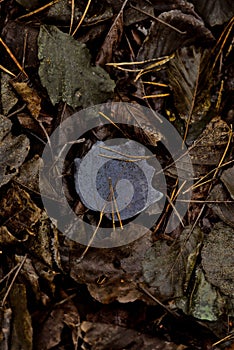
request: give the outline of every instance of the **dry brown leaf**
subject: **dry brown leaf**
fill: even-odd
[[[21,232],[25,231],[30,233],[33,226],[40,219],[41,211],[35,204],[31,199],[28,193],[16,185],[12,185],[4,196],[2,196],[0,203],[0,216],[4,219],[3,223],[7,228],[11,232],[17,237]]]
[[[36,119],[38,118],[40,113],[41,107],[41,99],[38,94],[36,90],[32,87],[31,88],[27,82],[20,82],[12,80],[11,83],[14,88],[19,95],[20,95],[22,99],[27,105],[27,107],[33,117]]]
[[[117,48],[121,40],[123,32],[123,11],[127,1],[125,1],[119,13],[115,19],[108,33],[100,50],[96,60],[96,64],[101,66],[105,66],[105,64],[111,62],[112,60],[113,54],[114,52]]]
[[[11,349],[17,349],[32,350],[33,346],[32,341],[33,343],[33,334],[31,317],[28,310],[27,303],[27,293],[26,288],[24,284],[20,284],[16,283],[18,284],[14,284],[10,293],[10,304],[12,309],[13,315],[13,321],[11,335],[10,343],[11,345]]]

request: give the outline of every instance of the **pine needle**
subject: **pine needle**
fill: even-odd
[[[60,1],[61,0],[54,0],[49,3],[31,12],[26,14],[19,17],[18,16],[18,20],[21,19],[27,18],[32,16],[40,12],[45,10],[46,9],[50,7],[56,3]]]
[[[72,36],[74,36],[80,27],[83,22],[84,19],[90,6],[92,0],[88,0],[88,2],[85,9],[83,14],[77,26],[74,31],[73,30]]]
[[[26,73],[21,65],[13,54],[10,49],[2,39],[3,38],[0,38],[0,42],[4,47],[11,58],[17,66],[19,68],[20,72],[22,72],[25,76],[27,79],[28,77],[27,73]]]

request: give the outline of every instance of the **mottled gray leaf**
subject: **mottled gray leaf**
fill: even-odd
[[[182,232],[178,241],[170,246],[167,241],[157,241],[147,252],[143,261],[143,273],[145,280],[148,284],[161,298],[182,297],[192,273],[191,264],[189,267],[189,258],[191,261],[192,255],[196,259],[198,253],[197,248],[202,240],[202,234],[199,228],[195,228],[192,234],[189,234],[191,228],[187,227]],[[195,265],[195,261],[193,261],[193,266]]]
[[[20,135],[14,138],[10,132],[12,126],[11,121],[4,116],[0,115],[0,143],[1,141],[0,148],[0,186],[4,185],[11,180],[13,176],[17,174],[19,168],[25,159],[28,153],[29,149],[29,140],[24,135]]]
[[[1,102],[2,106],[3,114],[7,115],[13,106],[15,106],[18,100],[18,99],[15,93],[13,92],[11,87],[10,84],[11,77],[7,74],[3,72],[2,71],[0,76],[1,78]]]
[[[230,202],[230,197],[228,193],[225,189],[223,185],[220,183],[216,185],[215,185],[209,194],[208,200],[212,202],[208,204],[208,205],[219,218],[227,224],[234,228],[234,218],[233,214],[234,210],[234,202]]]
[[[204,246],[201,252],[202,259],[202,263],[205,273],[207,279],[210,283],[219,288],[220,291],[229,296],[233,297],[234,293],[234,254],[233,256],[234,248],[234,229],[224,223],[220,222],[215,224],[212,230],[207,237],[204,243]]]
[[[81,44],[68,34],[64,33],[54,26],[41,26],[38,41],[39,50],[38,55],[40,62],[39,73],[42,84],[47,90],[51,101],[54,105],[60,101],[66,102],[74,108],[81,106],[85,107],[103,102],[108,99],[112,95],[115,85],[105,70],[100,67],[93,67],[90,62],[91,58],[90,54],[85,44]]]
[[[16,182],[21,184],[26,188],[35,192],[39,193],[39,170],[42,166],[43,163],[41,158],[37,155],[36,154],[33,158],[23,164],[20,168],[19,173],[14,179]]]

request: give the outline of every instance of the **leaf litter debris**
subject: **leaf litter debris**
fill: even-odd
[[[84,2],[53,1],[33,2],[20,0],[13,2],[0,1],[1,20],[0,103],[0,189],[1,193],[0,238],[1,261],[0,266],[1,299],[0,338],[5,349],[19,348],[26,349],[87,349],[127,348],[196,349],[231,349],[234,309],[233,286],[233,169],[233,123],[232,84],[233,80],[232,37],[234,8],[232,1],[206,1],[195,0],[188,2],[177,0],[152,2],[141,0],[136,2],[107,0],[100,5],[96,0]],[[168,165],[166,155],[162,156],[170,188],[167,205],[164,215],[154,229],[134,243],[115,249],[87,249],[62,235],[43,209],[38,186],[38,170],[42,163],[41,154],[50,134],[59,123],[80,109],[107,101],[123,101],[146,105],[169,119],[184,139],[194,163],[195,175],[191,205],[187,216],[179,227],[169,235],[164,232],[175,199],[178,194],[173,167]],[[119,132],[113,124],[110,130],[102,126],[76,147],[86,152],[94,140],[101,141]],[[160,135],[152,135],[144,119],[145,133],[134,130],[137,138],[157,148],[160,143]],[[80,217],[88,215],[91,221],[95,219],[80,202],[70,196],[73,207],[80,208]],[[48,196],[52,202],[57,200],[48,186]],[[130,234],[139,228],[132,226]],[[66,190],[70,193],[69,183]]]

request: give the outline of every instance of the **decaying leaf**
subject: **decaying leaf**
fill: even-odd
[[[169,81],[173,90],[174,102],[178,112],[181,118],[191,125],[196,123],[195,127],[197,137],[202,129],[198,127],[198,122],[203,121],[207,114],[211,105],[210,98],[209,76],[210,77],[209,65],[207,65],[208,51],[192,46],[190,47],[184,47],[178,51],[177,51],[174,59],[170,61],[168,71]]]
[[[234,202],[230,202],[230,197],[228,193],[224,187],[220,182],[219,184],[215,185],[210,192],[208,198],[209,201],[211,201],[208,205],[218,217],[228,225],[229,225],[234,228],[234,219],[233,215],[234,209]],[[213,200],[214,202],[213,204],[212,202]]]
[[[195,147],[192,147],[189,153],[192,160],[193,164],[213,166],[217,165],[221,158],[228,142],[229,134],[230,129],[226,122],[219,117],[213,117],[204,130],[197,139]]]
[[[221,176],[221,181],[222,181],[229,192],[230,195],[233,200],[234,200],[234,167],[231,167],[231,168],[224,170]]]
[[[20,135],[14,138],[10,132],[12,126],[11,121],[4,116],[0,115],[0,143],[1,141],[0,148],[0,186],[1,186],[9,182],[12,178],[18,171],[18,169],[25,159],[28,153],[29,149],[29,140],[24,135]]]
[[[84,334],[83,338],[85,345],[90,347],[94,350],[100,350],[113,349],[117,350],[128,349],[136,350],[139,349],[150,350],[154,349],[163,350],[174,350],[178,349],[185,350],[187,347],[183,345],[178,346],[172,342],[168,342],[155,337],[152,337],[146,334],[143,334],[131,329],[104,323],[95,323],[84,321],[81,325],[81,330]],[[88,347],[84,347],[85,350]]]
[[[98,56],[96,60],[96,64],[101,66],[105,66],[105,64],[111,62],[113,54],[113,53],[117,47],[121,40],[123,32],[123,6],[120,11],[110,29],[99,52]]]
[[[3,113],[5,115],[7,115],[11,109],[11,108],[15,106],[18,100],[18,99],[11,86],[10,87],[10,83],[11,77],[7,74],[3,72],[1,72],[0,77],[1,77],[0,82],[1,80],[1,101]]]
[[[143,267],[143,275],[146,282],[155,292],[161,298],[182,297],[191,277],[199,251],[197,248],[202,240],[202,233],[199,228],[195,228],[192,234],[189,234],[191,227],[186,227],[180,235],[179,241],[169,246],[166,241],[158,241],[148,250],[142,263]],[[193,265],[191,263],[193,259]]]
[[[22,99],[27,105],[27,107],[33,117],[36,119],[38,118],[41,108],[41,99],[38,94],[37,91],[26,82],[21,82],[13,80],[11,80],[11,83],[15,90]]]
[[[161,13],[158,18],[180,30],[183,33],[179,33],[171,28],[161,23],[154,21],[151,26],[149,34],[146,38],[139,52],[138,56],[138,60],[143,60],[161,57],[172,54],[176,50],[182,47],[190,45],[198,41],[200,41],[208,43],[213,42],[213,37],[211,33],[204,25],[202,20],[190,14],[186,14],[179,10],[172,10],[167,12]]]
[[[45,211],[42,212],[38,221],[35,225],[34,230],[33,228],[34,235],[30,237],[27,243],[27,247],[29,251],[33,253],[33,256],[42,261],[47,265],[52,267],[55,263],[56,267],[60,267],[60,258],[58,250],[58,233],[56,227],[54,227]]]
[[[130,244],[129,245],[114,249],[98,249],[90,248],[82,261],[78,263],[77,260],[81,255],[83,253],[84,247],[69,240],[67,241],[69,252],[69,266],[65,265],[66,261],[65,262],[66,257],[63,251],[65,247],[60,247],[61,251],[61,258],[64,269],[68,268],[70,271],[70,276],[79,283],[83,283],[87,284],[89,291],[94,298],[100,302],[107,304],[117,300],[124,303],[134,301],[138,299],[144,300],[148,300],[136,287],[136,281],[142,274],[142,268],[141,263],[144,257],[145,252],[149,249],[151,242],[149,235],[145,235],[145,236]]]
[[[15,283],[12,288],[10,295],[10,303],[12,310],[13,321],[11,337],[10,342],[12,349],[17,349],[32,350],[33,346],[32,341],[33,343],[33,337],[32,322],[31,317],[28,310],[26,288],[24,284]]]
[[[90,54],[85,44],[81,44],[69,35],[64,33],[54,26],[41,26],[38,41],[39,51],[38,56],[40,60],[40,64],[39,73],[42,84],[47,90],[51,100],[54,105],[62,100],[74,108],[81,106],[86,107],[95,104],[102,103],[112,95],[115,85],[106,72],[100,67],[93,67],[90,62],[91,58]]]
[[[212,0],[208,0],[204,2],[203,0],[192,0],[190,1],[194,4],[195,8],[202,17],[209,25],[213,26],[217,25],[221,25],[229,20],[234,14],[234,5],[232,0],[218,0],[214,1]]]
[[[28,10],[32,10],[36,8],[36,7],[40,7],[40,1],[38,0],[16,0],[20,5],[24,7]]]
[[[42,165],[42,159],[37,155],[36,154],[33,158],[21,165],[19,172],[14,179],[16,182],[24,186],[26,189],[31,190],[37,193],[39,193],[39,171]]]
[[[17,238],[12,234],[9,231],[6,226],[0,226],[0,247],[7,247],[15,245],[18,243],[24,242],[28,239],[28,235],[26,235],[20,239]]]
[[[22,267],[20,271],[20,276],[22,276],[27,285],[28,288],[30,288],[30,292],[32,292],[35,299],[35,300],[40,301],[45,305],[49,298],[41,291],[40,286],[39,280],[39,276],[36,272],[32,262],[30,258],[26,258]],[[21,263],[22,261],[22,257],[17,255],[15,255],[15,259],[17,263]]]
[[[68,296],[63,293],[63,298],[61,305],[56,305],[48,314],[44,323],[43,324],[41,329],[37,332],[37,336],[35,338],[35,349],[38,350],[44,349],[45,350],[53,349],[59,346],[62,340],[65,331],[68,337],[70,333],[70,338],[72,338],[72,332],[73,334],[73,338],[76,334],[76,341],[77,339],[77,327],[80,322],[80,318],[77,309],[72,300],[65,300]],[[63,304],[64,299],[65,301]]]
[[[210,283],[218,288],[224,294],[233,297],[234,295],[234,275],[233,262],[234,240],[234,229],[222,222],[217,222],[219,223],[215,224],[212,230],[207,237],[204,243],[204,246],[201,252],[202,260],[202,265],[204,269],[206,278]]]
[[[36,26],[31,25],[31,23],[27,24],[16,20],[9,20],[4,27],[1,34],[2,38],[18,61],[20,63],[24,62],[24,69],[33,68],[38,67],[39,61],[37,57],[37,52],[36,45],[38,33],[38,30]],[[9,59],[9,56],[6,52],[6,55],[2,55],[1,58],[4,62],[2,64],[12,72],[18,75],[19,71],[12,59]]]
[[[5,225],[9,231],[13,233],[17,237],[21,233],[25,231],[30,233],[32,228],[39,219],[41,214],[41,211],[31,199],[28,193],[16,185],[12,185],[8,190],[5,195],[2,196],[0,203],[0,216],[3,222],[3,225]]]

